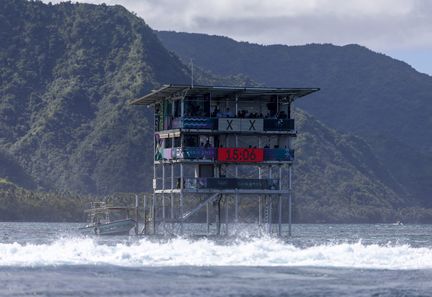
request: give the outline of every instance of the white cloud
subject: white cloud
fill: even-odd
[[[170,30],[214,34],[228,36],[238,40],[254,42],[265,44],[277,43],[288,44],[302,44],[311,42],[341,44],[358,43],[380,51],[403,49],[424,48],[432,48],[432,1],[426,0],[376,0],[372,1],[362,0],[281,0],[264,1],[258,0],[100,0],[78,0],[82,2],[116,4],[122,5],[141,16],[151,27],[161,30]]]

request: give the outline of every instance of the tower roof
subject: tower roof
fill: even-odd
[[[157,90],[154,90],[150,93],[140,98],[136,99],[130,101],[130,104],[137,105],[152,105],[167,98],[174,97],[179,97],[203,95],[210,93],[212,98],[221,98],[238,96],[236,98],[242,98],[255,99],[259,97],[262,98],[274,96],[280,96],[283,98],[287,98],[290,102],[297,98],[305,96],[320,90],[319,88],[288,88],[252,87],[244,87],[222,86],[206,86],[198,85],[194,86],[186,85],[175,85],[171,84],[169,85],[164,85]]]

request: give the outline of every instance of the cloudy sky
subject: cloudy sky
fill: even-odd
[[[227,36],[237,40],[265,44],[283,44],[294,45],[310,43],[332,43],[338,45],[357,43],[407,62],[421,72],[432,74],[432,0],[273,0],[269,1],[251,0],[80,0],[78,2],[115,4],[119,4],[138,14],[154,29],[203,33]],[[54,3],[61,2],[57,0],[50,1]]]

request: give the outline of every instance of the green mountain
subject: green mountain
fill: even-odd
[[[58,5],[46,5],[40,2],[14,1],[0,1],[0,81],[0,145],[12,154],[42,188],[95,193],[107,193],[120,190],[138,191],[144,183],[150,184],[150,179],[145,173],[145,164],[149,162],[149,156],[142,152],[151,147],[148,141],[151,126],[147,125],[148,111],[128,106],[125,100],[142,95],[161,83],[186,81],[185,68],[176,57],[166,51],[152,31],[143,21],[119,6],[94,5],[65,3]]]
[[[84,210],[88,205],[91,197],[84,197],[68,194],[60,194],[52,192],[48,193],[40,192],[33,192],[9,183],[9,184],[2,183],[2,179],[0,177],[0,217],[2,221],[33,221],[54,222],[81,222],[85,219]]]
[[[302,46],[271,45],[267,46],[235,41],[225,37],[173,32],[158,32],[159,37],[166,47],[188,62],[192,57],[196,64],[220,75],[243,74],[258,82],[268,86],[301,85],[322,87],[320,92],[301,101],[298,105],[327,125],[343,132],[359,135],[370,144],[375,154],[405,192],[425,206],[431,207],[432,179],[432,120],[432,103],[431,99],[432,85],[432,77],[419,73],[407,64],[357,45],[337,46],[326,44],[313,44]]]
[[[398,209],[417,205],[407,197],[400,194],[400,190],[390,174],[384,170],[369,146],[361,138],[351,135],[343,134],[327,127],[304,112],[297,112],[296,116],[297,124],[300,133],[296,141],[296,162],[294,168],[294,178],[296,218],[304,222],[366,222],[395,221],[399,219]]]
[[[34,189],[36,185],[35,184],[32,177],[27,174],[20,164],[16,161],[14,157],[7,152],[0,149],[0,184],[15,184],[19,185],[28,189]]]
[[[229,38],[199,34],[168,32],[158,32],[159,37],[166,47],[187,61],[192,58],[196,64],[217,74],[227,75],[240,73],[268,86],[293,85],[320,86],[322,91],[304,100],[299,105],[325,123],[342,131],[368,136],[372,133],[377,134],[384,134],[394,139],[403,139],[403,142],[428,150],[432,149],[432,134],[428,133],[432,127],[430,92],[432,88],[432,77],[419,73],[406,63],[401,62],[358,45],[336,46],[328,44],[314,44],[302,46],[271,45],[267,46],[235,41]]]
[[[164,47],[155,34],[143,21],[120,6],[63,3],[55,5],[19,0],[2,0],[0,7],[0,147],[8,157],[0,158],[0,177],[22,186],[47,191],[85,193],[103,195],[115,192],[142,192],[150,190],[151,177],[148,170],[152,161],[152,115],[145,107],[129,106],[126,101],[140,96],[164,83],[189,83],[188,66]],[[338,222],[361,221],[391,221],[399,214],[399,209],[418,205],[405,195],[399,184],[374,155],[374,151],[360,138],[331,129],[299,109],[297,129],[301,132],[297,142],[296,191],[296,221],[329,221]],[[221,77],[208,72],[209,67],[200,64],[202,69],[197,69],[196,84],[239,84],[268,83],[249,74],[243,75],[238,71]],[[25,191],[8,189],[1,197],[7,201],[39,197]],[[322,86],[312,80],[299,80],[282,84],[288,86]],[[319,96],[311,96],[308,104],[322,106]],[[69,195],[53,195],[59,199],[71,199]],[[53,201],[51,205],[64,205]],[[7,162],[14,165],[5,166]]]

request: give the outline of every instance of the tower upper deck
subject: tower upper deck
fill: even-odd
[[[182,161],[205,162],[214,160],[233,163],[282,162],[291,162],[295,156],[288,139],[296,135],[291,106],[293,101],[319,90],[318,88],[281,88],[239,87],[196,86],[180,85],[165,85],[159,89],[131,102],[131,104],[153,106],[155,113],[155,161]]]
[[[294,121],[291,117],[291,103],[296,99],[320,90],[316,88],[283,88],[233,87],[199,86],[173,85],[166,85],[130,103],[132,104],[154,106],[155,110],[155,132],[161,135],[181,132],[202,134],[204,132],[208,134],[220,134],[233,133],[246,135],[259,133],[270,134],[285,134],[294,131]]]

